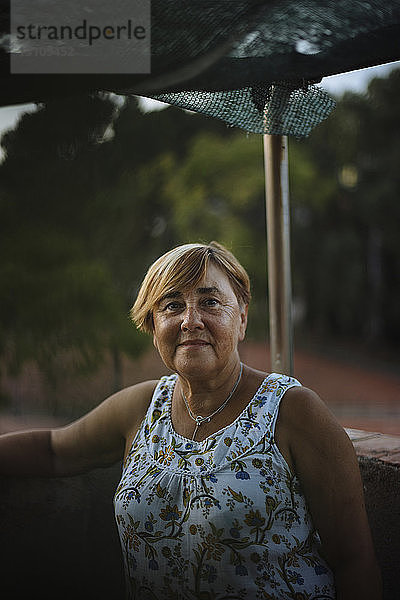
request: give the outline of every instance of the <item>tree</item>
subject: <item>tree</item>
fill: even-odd
[[[388,78],[372,80],[366,95],[346,94],[331,117],[317,128],[308,140],[291,143],[291,193],[293,209],[293,244],[295,283],[295,293],[303,299],[306,307],[306,328],[331,336],[339,335],[361,339],[376,347],[376,342],[399,345],[400,337],[400,322],[397,309],[399,293],[397,274],[400,266],[400,256],[397,238],[399,179],[397,164],[399,157],[399,120],[395,101],[400,91],[400,72],[393,72]]]
[[[25,116],[17,129],[5,135],[3,142],[6,158],[1,168],[0,214],[0,242],[1,254],[0,279],[4,292],[0,301],[1,352],[3,366],[16,372],[26,360],[35,360],[52,383],[72,370],[84,371],[97,366],[106,352],[118,348],[135,356],[143,347],[143,340],[128,321],[128,308],[114,280],[110,264],[105,259],[94,255],[96,233],[92,228],[96,211],[96,196],[110,176],[101,166],[102,141],[116,109],[107,97],[92,96],[40,107],[37,112]]]
[[[1,301],[1,354],[3,367],[16,372],[27,360],[34,360],[54,386],[69,372],[96,369],[107,352],[113,356],[115,376],[114,389],[120,386],[121,352],[135,357],[147,344],[147,339],[138,333],[129,321],[128,312],[146,268],[158,255],[176,243],[175,229],[170,224],[170,211],[162,190],[165,184],[165,168],[169,163],[168,153],[177,160],[204,121],[209,128],[232,131],[210,119],[197,118],[177,109],[166,110],[161,113],[141,114],[136,99],[131,98],[119,107],[108,95],[97,94],[40,105],[36,113],[25,115],[16,129],[5,134],[2,141],[6,158],[1,166],[0,209],[1,258],[0,277],[5,292]]]
[[[167,201],[171,207],[172,217],[180,242],[217,240],[229,247],[249,271],[253,285],[253,302],[249,324],[249,333],[265,332],[266,322],[266,271],[264,178],[262,156],[262,139],[258,136],[247,136],[237,131],[228,141],[213,133],[201,133],[193,139],[184,160],[178,163],[171,160],[165,190]]]

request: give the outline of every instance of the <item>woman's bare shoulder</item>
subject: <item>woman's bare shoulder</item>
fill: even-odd
[[[332,458],[332,450],[347,452],[353,448],[347,434],[327,405],[314,390],[301,386],[297,386],[289,389],[282,399],[277,423],[276,436],[280,443],[289,450],[294,463],[301,456],[305,456],[306,450],[315,456]]]
[[[139,422],[143,419],[146,413],[155,389],[159,381],[157,380],[148,380],[143,382],[127,387],[115,393],[108,399],[110,406],[116,418],[120,424],[120,428],[126,435]]]
[[[345,431],[328,407],[315,391],[303,386],[296,386],[287,390],[280,403],[279,412],[275,433],[275,438],[279,448],[290,466],[294,467],[299,457],[305,455],[306,449],[321,456],[328,455],[334,446],[349,446],[349,439]]]
[[[326,404],[316,392],[309,388],[302,386],[295,386],[287,390],[281,402],[279,416],[281,423],[292,429],[304,429],[309,430],[315,427],[322,428],[329,426],[342,429],[335,417]]]
[[[110,396],[91,411],[69,425],[51,430],[51,444],[55,462],[55,471],[59,474],[73,474],[86,471],[92,468],[114,463],[121,458],[126,445],[126,441],[139,426],[145,415],[156,385],[158,381],[147,381],[123,389]]]

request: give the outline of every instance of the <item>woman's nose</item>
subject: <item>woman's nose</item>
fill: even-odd
[[[195,307],[191,306],[186,308],[183,314],[183,319],[181,325],[181,329],[184,331],[189,331],[197,329],[204,329],[204,324],[201,317],[200,311]]]

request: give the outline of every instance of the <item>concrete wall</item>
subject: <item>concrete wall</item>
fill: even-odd
[[[55,600],[120,600],[124,598],[122,559],[113,515],[112,498],[120,473],[119,465],[109,469],[96,471],[84,476],[51,480],[6,478],[0,479],[0,546],[2,551],[0,588],[2,597],[12,600],[35,600],[51,598]],[[359,461],[365,489],[367,508],[378,557],[382,569],[384,584],[384,600],[398,600],[400,596],[399,572],[400,562],[400,466],[374,458],[360,456]]]
[[[386,463],[379,459],[360,457],[359,462],[364,485],[365,496],[368,515],[378,559],[382,572],[384,595],[384,600],[400,600],[400,579],[399,575],[400,563],[400,466]]]
[[[97,470],[83,476],[57,479],[38,479],[0,478],[0,533],[1,563],[0,596],[6,600],[46,600],[50,598],[57,600],[124,600],[124,581],[121,552],[113,512],[112,500],[120,475],[120,467],[116,466],[109,469]]]

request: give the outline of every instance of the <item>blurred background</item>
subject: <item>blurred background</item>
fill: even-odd
[[[117,389],[167,372],[152,347],[151,339],[137,332],[127,316],[146,270],[153,260],[171,247],[185,242],[218,240],[232,250],[247,269],[254,289],[247,339],[241,346],[241,359],[258,368],[269,371],[264,177],[262,137],[229,127],[218,121],[153,102],[101,93],[42,104],[0,108],[1,147],[0,184],[0,433],[31,426],[62,424],[85,413]],[[295,332],[295,376],[319,393],[345,427],[400,434],[400,112],[400,67],[392,65],[325,79],[321,84],[337,98],[337,109],[303,141],[289,140],[292,266]]]

